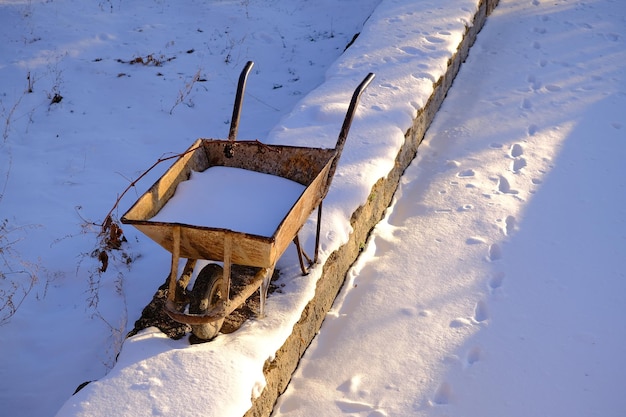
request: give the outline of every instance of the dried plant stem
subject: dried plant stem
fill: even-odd
[[[192,89],[196,82],[200,81],[200,74],[201,70],[199,69],[188,83],[185,84],[185,88],[179,91],[178,97],[176,101],[172,107],[169,112],[170,115],[173,114],[174,109],[180,104],[184,102],[191,93]]]
[[[129,184],[117,198],[115,203],[105,217],[101,225],[102,229],[102,233],[106,233],[108,229],[111,225],[111,217],[113,213],[119,205],[121,200],[127,192],[131,189],[143,178],[157,166],[161,163],[172,159],[181,157],[190,152],[194,151],[199,148],[195,147],[184,152],[165,157],[161,157],[155,162],[146,170],[138,177]]]

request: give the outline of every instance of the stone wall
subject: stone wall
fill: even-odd
[[[322,276],[317,284],[315,296],[304,309],[290,336],[276,354],[274,360],[265,364],[264,371],[267,384],[261,396],[254,400],[251,408],[244,417],[254,417],[269,416],[279,395],[284,392],[303,354],[319,330],[326,314],[330,309],[345,279],[346,273],[358,256],[373,227],[380,221],[391,201],[403,173],[415,156],[425,133],[442,103],[461,65],[465,60],[471,47],[489,15],[497,5],[498,0],[481,0],[479,8],[474,17],[473,25],[466,29],[465,34],[454,55],[449,59],[446,73],[435,83],[434,91],[425,106],[419,110],[411,128],[405,134],[405,141],[397,155],[394,167],[385,178],[379,179],[372,189],[367,202],[353,213],[351,220],[353,231],[348,242],[331,254],[325,263]]]

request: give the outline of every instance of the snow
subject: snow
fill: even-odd
[[[237,76],[247,60],[253,60],[239,132],[241,138],[288,145],[333,147],[353,89],[369,71],[377,74],[362,100],[324,207],[321,260],[348,239],[350,214],[365,200],[373,183],[390,170],[406,129],[426,101],[477,8],[475,0],[306,1],[234,2],[81,2],[68,0],[49,2],[13,1],[0,3],[3,41],[0,47],[0,94],[3,125],[0,213],[7,226],[0,229],[4,276],[2,285],[36,275],[40,279],[15,314],[0,327],[3,354],[0,363],[0,400],[5,414],[15,416],[206,415],[241,416],[264,385],[262,366],[283,342],[315,288],[319,267],[302,277],[292,248],[280,260],[282,292],[269,296],[266,318],[247,321],[239,331],[200,345],[170,340],[153,328],[126,340],[122,339],[169,271],[169,254],[129,226],[125,230],[130,267],[120,255],[101,276],[90,254],[97,245],[97,225],[129,182],[166,152],[179,153],[200,136],[226,137]],[[402,182],[393,204],[371,238],[287,390],[277,404],[274,415],[424,415],[583,415],[622,416],[626,410],[621,388],[625,385],[626,329],[623,319],[625,218],[624,187],[626,80],[626,8],[621,1],[502,1],[487,22]],[[129,206],[167,167],[159,167],[120,202],[120,212]],[[311,248],[316,222],[308,221],[300,237]],[[148,61],[150,54],[161,66],[127,63],[137,57]],[[357,31],[360,37],[344,54],[343,49]],[[77,384],[96,379],[73,397]],[[56,93],[64,97],[60,103],[49,104]],[[30,73],[33,92],[24,94]]]
[[[200,172],[192,172],[189,179],[178,184],[175,193],[160,211],[149,220],[153,221],[166,222],[227,229],[239,232],[254,234],[261,236],[272,236],[304,190],[304,186],[286,178],[238,168],[215,166]]]

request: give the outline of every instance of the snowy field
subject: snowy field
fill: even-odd
[[[374,233],[366,249],[275,410],[274,416],[348,415],[353,416],[614,416],[625,416],[626,327],[624,323],[626,284],[626,177],[623,172],[626,149],[626,4],[619,2],[540,2],[503,0],[489,18],[419,150],[417,159],[406,172],[394,204]]]
[[[169,254],[130,227],[124,230],[128,241],[104,274],[90,254],[98,248],[97,227],[125,186],[165,153],[182,152],[198,137],[226,137],[237,75],[247,60],[254,60],[239,133],[241,138],[307,146],[333,146],[353,88],[370,71],[378,75],[365,93],[325,207],[322,259],[347,239],[349,214],[366,199],[371,185],[390,168],[404,131],[428,97],[475,10],[476,0],[412,1],[271,1],[243,1],[171,5],[164,1],[149,0],[138,2],[0,1],[0,30],[6,40],[0,46],[0,106],[3,135],[0,159],[0,253],[2,257],[2,303],[18,302],[34,276],[39,278],[13,316],[9,305],[1,309],[0,403],[6,416],[208,415],[240,417],[263,386],[262,366],[288,332],[295,313],[309,300],[319,268],[303,279],[292,252],[287,252],[280,266],[282,292],[268,298],[268,317],[207,344],[190,346],[186,340],[171,341],[152,329],[121,343],[169,269]],[[625,414],[626,328],[623,323],[626,228],[622,164],[626,156],[626,5],[620,1],[502,1],[487,23],[401,185],[395,203],[379,225],[287,391],[277,405],[274,415],[429,416],[538,415],[621,416]],[[120,202],[120,214],[165,170],[164,165]],[[304,244],[310,246],[315,223],[306,223]],[[70,398],[78,383],[98,380]],[[344,54],[343,49],[357,32],[360,38]]]
[[[99,273],[100,263],[89,255],[101,247],[97,232],[120,192],[158,159],[186,150],[198,137],[227,138],[238,76],[249,59],[255,63],[247,85],[238,138],[266,140],[270,132],[307,93],[325,81],[325,73],[360,29],[379,1],[199,1],[173,2],[158,0],[0,1],[0,132],[0,247],[2,279],[0,297],[0,337],[2,341],[0,365],[0,403],[3,415],[19,417],[54,416],[81,382],[103,378],[112,368],[124,337],[169,272],[170,254],[130,227],[123,229],[128,240],[122,251],[111,251],[107,273]],[[353,88],[365,74],[365,70],[356,72],[334,102],[323,103],[337,108],[336,119],[319,110],[319,117],[330,119],[334,137],[323,143],[308,138],[308,146],[333,146]],[[113,214],[119,218],[170,164],[162,163],[127,194]],[[13,317],[10,302],[21,305]]]

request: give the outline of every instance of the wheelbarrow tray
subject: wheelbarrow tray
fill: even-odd
[[[246,78],[253,64],[249,61],[240,76],[228,140],[199,139],[184,152],[172,165],[135,203],[121,218],[122,223],[133,225],[172,254],[172,259],[165,311],[173,320],[192,325],[192,332],[197,333],[204,339],[209,339],[219,331],[220,321],[248,298],[256,289],[260,289],[260,316],[263,316],[265,301],[272,273],[278,260],[291,242],[295,243],[302,272],[307,272],[303,257],[311,264],[317,263],[323,198],[327,194],[351,124],[360,95],[375,76],[371,72],[358,86],[353,95],[334,149],[316,148],[264,144],[258,141],[237,141],[236,135]],[[175,194],[178,185],[190,179],[192,172],[201,172],[217,166],[235,168],[281,177],[301,184],[304,189],[270,236],[266,236],[228,228],[158,220],[154,218]],[[186,313],[185,306],[190,302],[185,295],[178,296],[180,287],[186,288],[195,263],[199,259],[224,263],[218,291],[213,292],[220,277],[216,275],[209,281],[203,282],[211,291],[199,290],[200,294],[193,293],[210,305],[199,314]],[[317,207],[317,222],[315,255],[312,261],[304,252],[299,243],[298,232]],[[231,276],[231,264],[259,268],[258,272],[231,298],[230,294]],[[180,258],[187,258],[187,263],[179,280],[177,280]],[[216,199],[229,197],[216,194]]]
[[[257,141],[238,141],[234,144],[226,140],[198,139],[122,217],[122,223],[131,224],[170,252],[175,252],[175,233],[180,233],[179,252],[181,258],[225,261],[225,250],[230,250],[230,263],[264,268],[273,267],[309,216],[321,204],[330,184],[330,170],[337,153],[336,149],[314,148],[264,144]],[[151,220],[167,203],[174,194],[178,185],[189,179],[192,171],[201,172],[213,166],[233,167],[286,178],[306,187],[270,237],[227,229],[172,222],[163,222]],[[227,155],[228,146],[235,147],[232,155]],[[227,241],[229,248],[225,249]]]

